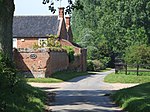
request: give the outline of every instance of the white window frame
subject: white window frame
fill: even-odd
[[[38,45],[41,46],[41,42],[44,41],[45,41],[47,45],[47,38],[38,38]],[[46,46],[46,45],[45,44],[45,46]]]
[[[17,48],[17,38],[13,38],[13,48]]]

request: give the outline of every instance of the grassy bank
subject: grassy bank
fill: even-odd
[[[150,82],[150,76],[145,75],[139,76],[133,75],[135,74],[130,75],[126,75],[123,73],[119,73],[117,74],[113,73],[108,75],[107,75],[104,80],[105,82],[112,83],[143,83]]]
[[[113,100],[121,107],[125,110],[127,110],[129,112],[150,112],[150,82],[148,83],[142,84],[131,88],[123,89],[118,91],[114,94],[112,96]]]
[[[28,78],[27,81],[30,82],[47,83],[57,83],[70,80],[76,77],[81,76],[89,75],[89,73],[87,72],[77,72],[63,71],[64,72],[59,72],[55,73],[49,78]]]
[[[31,82],[44,83],[58,83],[63,82],[63,80],[54,78],[27,78],[27,80],[26,78],[27,82]]]
[[[44,111],[44,107],[45,97],[46,96],[45,93],[36,88],[34,88],[24,82],[21,81],[19,82],[15,85],[13,89],[9,87],[6,87],[2,88],[1,86],[0,99],[0,112],[42,112]]]

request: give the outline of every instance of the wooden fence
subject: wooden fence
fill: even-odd
[[[115,73],[118,73],[120,71],[124,71],[127,76],[128,72],[136,72],[137,76],[139,75],[139,72],[150,72],[150,64],[135,64],[137,65],[133,64],[119,63],[115,63]]]

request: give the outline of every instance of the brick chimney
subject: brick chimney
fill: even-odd
[[[59,7],[59,18],[64,18],[64,7]]]
[[[68,15],[66,18],[65,16],[66,22],[66,27],[69,28],[70,26],[70,17]]]

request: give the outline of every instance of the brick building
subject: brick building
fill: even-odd
[[[40,41],[45,40],[49,37],[45,36],[50,34],[54,35],[57,35],[60,39],[71,40],[72,40],[72,35],[69,34],[73,34],[71,32],[70,27],[68,23],[68,20],[70,23],[70,17],[66,17],[66,22],[65,22],[64,13],[64,8],[59,8],[59,16],[14,16],[13,25],[13,47],[18,48],[32,48],[33,44],[38,43],[36,44],[40,44]],[[67,24],[68,25],[64,24],[67,23]],[[68,27],[69,30],[67,30]],[[65,27],[67,26],[67,28]],[[67,32],[68,31],[70,32]]]
[[[13,25],[13,47],[19,49],[23,49],[32,48],[34,44],[38,44],[38,45],[43,41],[47,40],[48,38],[47,34],[48,35],[52,34],[53,35],[57,35],[59,39],[62,46],[71,46],[74,48],[75,54],[79,55],[79,58],[76,58],[74,62],[69,64],[66,53],[57,53],[51,52],[47,50],[44,52],[34,52],[34,54],[36,54],[37,59],[32,59],[29,57],[33,54],[33,50],[32,52],[27,51],[23,51],[15,52],[14,54],[14,58],[17,68],[23,71],[32,73],[34,77],[44,77],[48,76],[57,71],[69,69],[73,70],[82,71],[86,71],[86,49],[85,49],[74,43],[73,42],[73,36],[70,24],[70,17],[65,17],[64,19],[64,8],[62,7],[60,8],[59,9],[59,15],[57,16],[14,16]],[[38,76],[35,74],[40,73],[43,71],[44,76]],[[42,54],[43,55],[45,56],[43,58]],[[52,64],[52,63],[52,62],[56,64]],[[63,65],[65,64],[66,66]]]

